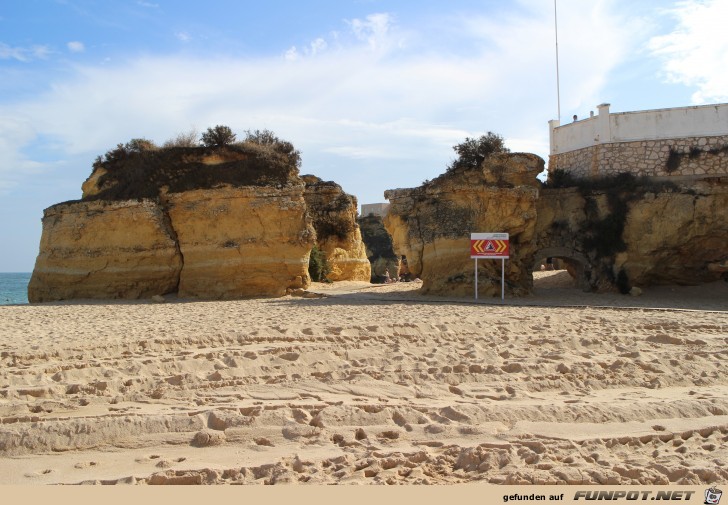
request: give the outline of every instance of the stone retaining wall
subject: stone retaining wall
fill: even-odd
[[[675,139],[649,140],[602,144],[560,154],[551,155],[549,159],[549,171],[560,169],[576,177],[590,177],[614,175],[628,171],[636,176],[718,176],[728,174],[728,135],[720,136],[694,137]]]

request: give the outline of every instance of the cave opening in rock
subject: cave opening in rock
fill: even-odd
[[[590,291],[591,266],[583,255],[567,248],[549,248],[538,251],[532,270],[534,291],[549,289],[579,289],[585,291]]]

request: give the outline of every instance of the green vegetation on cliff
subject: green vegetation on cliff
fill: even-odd
[[[191,139],[189,134],[181,134],[161,148],[146,139],[134,139],[107,152],[103,157],[99,156],[94,163],[94,171],[100,171],[97,186],[100,190],[87,196],[83,200],[121,200],[158,197],[163,187],[171,194],[196,189],[209,189],[224,185],[236,187],[245,186],[275,186],[286,185],[297,180],[300,161],[300,154],[291,143],[280,139],[268,130],[247,131],[244,141],[233,143],[235,135],[228,127],[216,126],[202,135],[201,146],[189,146]]]

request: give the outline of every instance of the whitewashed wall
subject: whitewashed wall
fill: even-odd
[[[609,114],[609,103],[598,106],[599,114],[593,117],[560,126],[558,121],[550,121],[551,156],[596,145],[619,142],[630,142],[642,140],[655,140],[676,138],[716,136],[728,135],[728,104],[721,104],[618,113]]]
[[[382,217],[386,216],[390,205],[389,203],[376,203],[372,204],[361,204],[361,216],[365,217],[371,214]]]

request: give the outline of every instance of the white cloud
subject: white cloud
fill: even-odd
[[[612,2],[605,0],[558,0],[558,31],[560,87],[562,118],[565,111],[585,109],[608,100],[601,94],[611,73],[627,56],[638,40],[643,22],[638,18],[616,13]],[[505,74],[499,81],[499,93],[516,94],[525,98],[538,86],[542,87],[552,107],[551,119],[557,114],[556,77],[556,55],[554,25],[554,3],[541,0],[519,0],[521,10],[513,13],[505,21],[501,18],[473,16],[463,20],[463,24],[477,43],[484,44],[484,52],[494,68],[504,66]],[[533,13],[529,17],[524,12]]]
[[[669,82],[681,83],[698,89],[691,98],[695,104],[728,101],[728,40],[725,23],[728,18],[728,3],[724,0],[688,0],[679,3],[671,12],[679,22],[673,33],[653,38],[650,42],[650,47],[654,53],[664,59],[665,76]]]
[[[297,46],[293,46],[286,51],[284,56],[285,60],[289,61],[293,61],[297,60],[301,57],[300,56],[296,47]]]
[[[46,59],[51,53],[50,47],[43,45],[35,45],[28,47],[14,47],[0,42],[0,60],[5,60],[12,59],[23,62],[39,59]]]
[[[0,195],[5,193],[24,178],[41,172],[44,167],[43,163],[31,160],[22,154],[18,148],[31,142],[36,136],[36,132],[28,119],[18,115],[1,114],[0,119],[0,168]]]
[[[177,32],[176,34],[175,32],[175,37],[180,41],[185,43],[190,41],[191,40],[191,36],[186,32]]]
[[[346,23],[350,31],[328,34],[273,58],[188,58],[180,56],[150,56],[98,66],[76,66],[72,78],[58,81],[42,96],[11,106],[0,106],[0,115],[33,127],[33,133],[0,147],[0,160],[32,160],[23,150],[36,134],[50,136],[62,143],[67,156],[88,155],[89,169],[94,156],[133,137],[146,137],[161,143],[192,123],[200,128],[223,123],[240,132],[250,128],[267,128],[292,141],[303,153],[304,170],[338,182],[347,190],[358,193],[362,201],[381,200],[381,192],[386,188],[413,186],[442,172],[453,156],[452,146],[466,138],[492,131],[503,134],[512,150],[528,149],[547,157],[548,121],[556,115],[553,58],[553,12],[540,0],[527,0],[518,17],[447,19],[450,32],[420,33],[399,26],[389,14],[376,14]],[[570,0],[572,12],[564,15],[564,47],[575,46],[563,54],[569,71],[564,90],[573,104],[600,104],[599,89],[630,43],[628,28],[607,9],[608,3]],[[467,46],[465,51],[455,55],[452,47],[438,45],[451,33],[458,33],[457,44]],[[0,180],[8,177],[2,166],[12,166],[0,162]]]
[[[323,38],[316,38],[310,45],[310,54],[315,55],[327,49],[328,45]]]
[[[328,48],[328,44],[324,38],[317,38],[307,46],[302,48],[302,54],[295,45],[293,46],[284,53],[284,59],[288,61],[294,61],[299,60],[304,57],[316,56],[323,52]]]
[[[82,42],[78,41],[72,41],[67,43],[67,47],[70,52],[76,53],[80,53],[85,51],[85,46]]]
[[[354,19],[349,21],[352,30],[359,40],[366,41],[372,50],[384,46],[389,34],[393,21],[391,15],[387,13],[378,13],[369,15],[364,20],[358,19]]]

